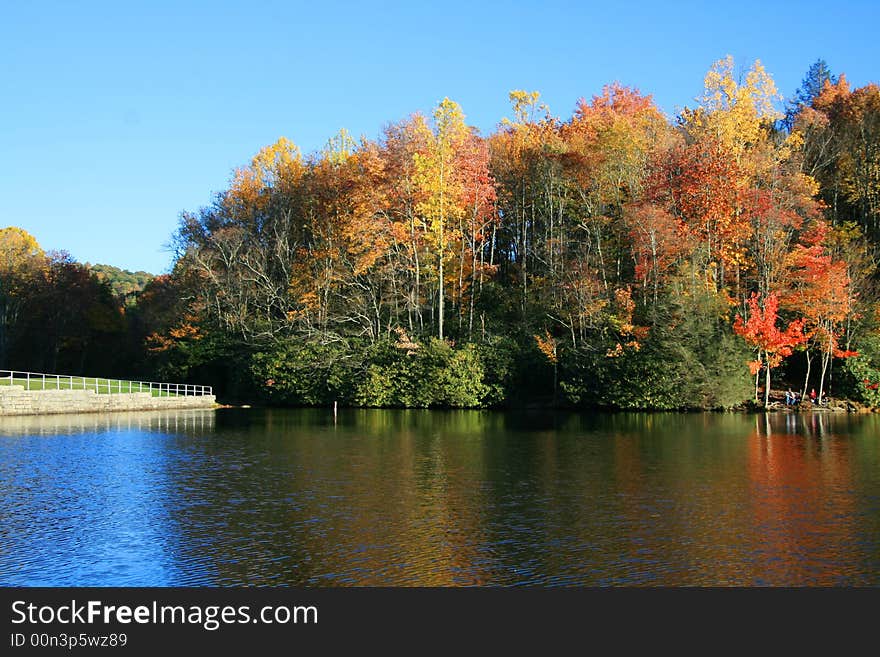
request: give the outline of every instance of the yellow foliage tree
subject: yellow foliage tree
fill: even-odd
[[[32,286],[35,277],[44,270],[48,262],[45,254],[33,236],[21,228],[10,226],[0,230],[0,363],[5,364],[9,347],[9,331],[16,321],[23,302],[23,298]]]
[[[462,202],[463,191],[460,177],[457,170],[456,153],[470,134],[460,106],[448,98],[443,99],[433,113],[434,129],[428,139],[426,152],[415,154],[416,176],[418,183],[425,193],[424,199],[418,205],[418,210],[424,218],[429,242],[435,251],[438,273],[438,323],[440,340],[444,339],[445,294],[444,287],[444,263],[450,250],[449,245],[462,236],[456,234],[456,228],[466,209]]]
[[[742,78],[738,79],[735,73],[733,57],[729,55],[723,59],[716,61],[705,76],[703,95],[698,99],[699,105],[696,109],[686,109],[682,115],[688,129],[694,133],[709,132],[726,151],[734,156],[738,163],[746,148],[761,141],[761,125],[780,119],[782,115],[773,104],[781,98],[772,78],[758,59]]]
[[[10,226],[0,230],[0,269],[4,272],[13,272],[31,263],[36,259],[42,258],[44,254],[36,239],[26,231],[17,227]]]

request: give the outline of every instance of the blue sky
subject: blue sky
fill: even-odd
[[[351,2],[24,2],[0,0],[0,226],[17,225],[33,233],[45,249],[67,249],[76,259],[162,273],[171,265],[171,254],[163,248],[173,234],[180,211],[197,209],[226,185],[232,169],[247,162],[260,147],[286,135],[306,153],[319,148],[341,128],[375,139],[385,124],[419,110],[427,112],[445,95],[461,103],[470,123],[489,133],[508,111],[507,91],[514,89],[538,90],[556,115],[568,117],[578,98],[598,93],[603,84],[617,80],[651,94],[670,116],[700,93],[704,73],[715,60],[732,53],[741,68],[760,58],[785,94],[793,93],[810,64],[821,57],[856,85],[880,80],[880,47],[875,30],[880,21],[880,2],[654,2]]]

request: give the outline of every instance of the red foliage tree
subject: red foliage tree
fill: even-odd
[[[793,321],[783,330],[777,327],[779,299],[772,293],[765,298],[762,309],[758,295],[753,293],[747,301],[749,311],[747,320],[737,314],[733,329],[757,350],[757,360],[749,363],[751,369],[756,376],[755,397],[757,402],[758,379],[761,368],[765,369],[765,389],[764,406],[768,406],[770,389],[770,370],[780,364],[784,358],[792,354],[794,347],[806,341],[807,337],[804,332],[804,320],[798,319]]]

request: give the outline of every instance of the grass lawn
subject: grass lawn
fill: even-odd
[[[133,381],[100,378],[53,376],[47,374],[45,378],[32,376],[29,381],[25,378],[0,378],[0,385],[17,385],[30,390],[90,390],[95,391],[99,394],[109,394],[151,392],[154,397],[179,396],[175,391],[175,385],[171,384],[169,392],[163,383],[162,390],[157,389],[157,384],[153,384],[152,391],[148,383]],[[182,385],[179,394],[183,394]]]

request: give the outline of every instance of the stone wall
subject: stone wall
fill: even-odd
[[[33,415],[122,411],[159,410],[194,408],[213,408],[216,404],[215,395],[154,397],[149,392],[139,393],[126,393],[98,394],[91,390],[25,390],[23,386],[0,386],[0,416],[17,415]]]

